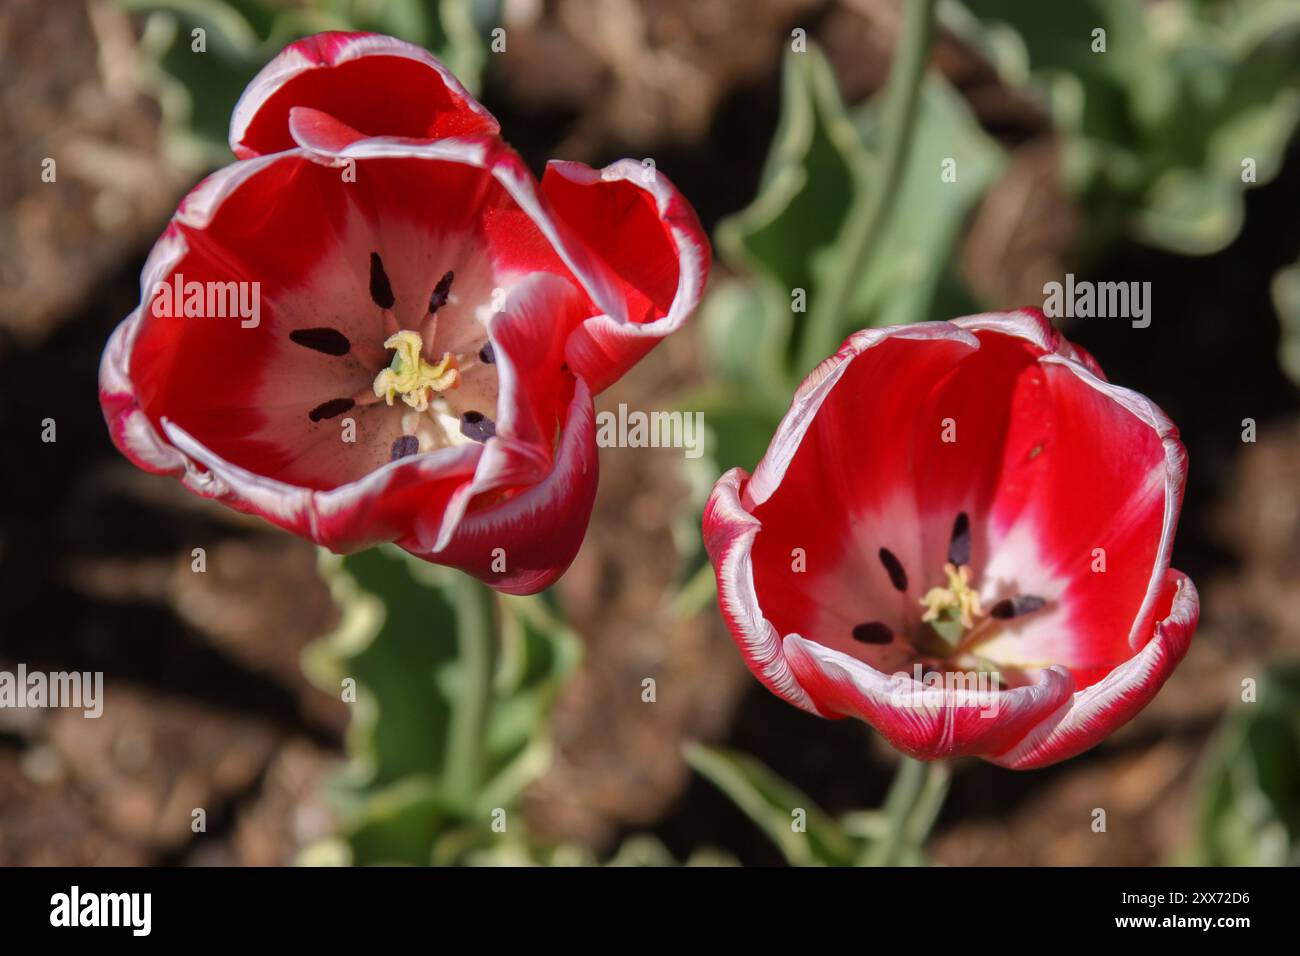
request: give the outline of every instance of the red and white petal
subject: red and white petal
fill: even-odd
[[[397,543],[412,553],[437,563],[458,568],[508,594],[529,594],[544,589],[560,577],[576,555],[584,537],[595,498],[599,466],[595,436],[594,412],[590,390],[578,379],[566,416],[552,470],[543,480],[504,497],[471,503],[456,525],[446,545],[437,547],[442,521],[419,520],[413,535]]]
[[[310,152],[324,156],[328,156],[361,139],[367,138],[364,134],[325,112],[308,107],[296,106],[289,110],[289,134],[294,144]]]
[[[430,454],[411,456],[391,462],[357,480],[324,492],[268,478],[222,459],[174,423],[164,421],[163,430],[174,447],[185,456],[181,479],[190,490],[244,512],[256,515],[278,526],[343,554],[407,535],[413,524],[440,520],[456,495],[469,486],[482,449],[471,443]]]
[[[1041,352],[1055,354],[1080,363],[1099,378],[1105,380],[1105,374],[1095,359],[1087,350],[1065,338],[1042,312],[1035,308],[1024,308],[1007,312],[984,313],[952,319],[953,324],[973,332],[990,331],[1028,341]]]
[[[139,308],[117,326],[111,335],[101,359],[99,371],[99,390],[101,406],[112,442],[132,463],[146,471],[157,474],[182,474],[185,466],[185,458],[163,438],[139,407],[129,375],[129,356],[133,335],[139,324]]]
[[[563,369],[563,347],[569,329],[588,313],[586,296],[570,281],[550,273],[533,273],[514,286],[504,302],[504,310],[490,319],[490,334],[495,352],[499,386],[495,435],[487,441],[473,481],[445,516],[431,550],[437,552],[448,546],[471,499],[543,481],[555,466],[555,437],[565,425],[565,417],[575,412],[571,402],[576,386],[574,377]],[[446,394],[459,414],[463,409],[456,407],[458,389]]]
[[[1192,581],[1180,572],[1171,569],[1167,574],[1157,613],[1162,616],[1151,637],[1139,652],[1106,675],[1103,679],[1076,693],[1060,709],[1009,750],[987,758],[996,764],[1015,769],[1027,769],[1045,766],[1074,756],[1092,747],[1128,721],[1150,702],[1184,656],[1199,618],[1199,599]]]
[[[994,662],[1031,669],[1055,663],[1070,667],[1079,687],[1086,687],[1132,656],[1152,631],[1154,605],[1168,569],[1186,472],[1186,454],[1169,419],[1143,395],[1110,384],[1073,356],[1080,354],[1061,340],[1037,343],[1047,351],[1020,375],[996,468],[997,492],[984,524],[989,556],[981,569],[987,602],[1016,593],[1034,594],[1050,601],[1048,611],[1010,627],[981,650]],[[1040,318],[1023,314],[1007,317],[974,317],[957,322],[984,338],[994,329],[1000,338],[1034,340]]]
[[[594,250],[616,282],[618,302],[585,322],[569,341],[568,360],[575,372],[588,380],[597,394],[614,382],[666,336],[680,328],[700,300],[708,274],[712,250],[692,208],[663,174],[650,166],[626,158],[597,171],[577,162],[550,161],[540,186],[552,209]]]
[[[184,473],[187,461],[162,437],[157,421],[144,413],[132,369],[132,358],[141,330],[154,320],[149,313],[155,290],[161,282],[169,282],[177,264],[188,250],[183,227],[201,229],[207,225],[216,209],[247,180],[267,168],[274,159],[260,159],[226,167],[203,180],[181,201],[177,211],[148,256],[141,277],[142,304],[120,323],[111,336],[102,358],[99,373],[100,402],[114,444],[136,465],[150,472],[178,475]]]
[[[366,136],[400,136],[425,139],[474,134],[497,134],[500,126],[442,63],[421,47],[379,34],[328,32],[302,39],[288,46],[259,72],[243,93],[233,112],[230,130],[230,147],[240,159],[278,152],[295,146],[289,130],[290,111],[297,106],[321,111]]]
[[[1074,683],[1065,668],[1053,667],[1043,672],[1034,684],[1007,690],[980,687],[977,675],[968,684],[932,689],[905,671],[887,675],[853,657],[793,634],[786,636],[782,645],[793,674],[821,711],[839,716],[853,716],[870,724],[904,754],[926,760],[995,753],[1012,746],[1069,700]]]
[[[753,550],[754,579],[767,616],[782,634],[796,633],[868,661],[888,673],[910,660],[912,649],[900,640],[884,645],[863,645],[851,637],[855,625],[880,621],[898,636],[920,620],[919,599],[934,582],[921,572],[922,517],[917,495],[924,497],[926,476],[915,473],[910,457],[916,410],[925,404],[932,390],[979,347],[975,338],[949,324],[937,323],[858,332],[805,380],[744,492],[744,504],[763,525]],[[907,588],[899,593],[878,557],[881,547],[892,551],[907,572]],[[954,513],[947,515],[946,532],[950,532]]]
[[[704,543],[715,571],[719,604],[725,621],[750,670],[772,692],[807,711],[824,716],[795,677],[786,660],[779,632],[765,616],[755,587],[752,554],[754,540],[761,530],[760,522],[747,511],[741,500],[743,487],[750,477],[741,468],[733,468],[719,479],[706,506],[703,522]]]
[[[625,308],[619,281],[585,239],[565,220],[556,214],[520,156],[497,137],[471,136],[424,142],[394,137],[369,137],[337,149],[331,148],[328,136],[313,136],[302,144],[319,162],[334,165],[347,161],[386,160],[434,161],[479,169],[490,176],[514,204],[510,215],[499,213],[482,216],[481,228],[493,250],[494,262],[506,274],[518,280],[533,272],[546,271],[572,279],[587,294],[593,316],[603,312],[621,315]],[[437,217],[439,204],[457,198],[438,192],[418,198],[429,207],[428,215]],[[396,186],[388,190],[398,199]]]
[[[496,354],[500,380],[498,434],[503,432],[522,442],[550,451],[571,392],[573,375],[564,369],[564,345],[570,331],[590,313],[589,301],[572,281],[552,273],[538,273],[528,276],[515,285],[503,302],[503,310],[491,318],[488,329]]]

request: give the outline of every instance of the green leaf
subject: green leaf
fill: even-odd
[[[844,337],[859,328],[954,317],[949,314],[936,314],[935,303],[941,286],[960,287],[952,270],[953,250],[968,214],[1005,166],[1005,153],[983,130],[960,94],[938,75],[929,75],[922,86],[910,157],[901,182],[873,184],[873,188],[897,189],[900,194],[877,247],[871,251],[851,303],[849,318],[841,332]],[[858,112],[855,121],[868,150],[874,150],[880,133],[879,105],[873,103]],[[840,267],[830,256],[820,268],[827,269]],[[946,181],[945,172],[956,181]]]
[[[757,198],[744,210],[720,224],[716,240],[724,262],[753,275],[756,281],[721,283],[702,308],[706,353],[726,381],[744,383],[755,393],[771,390],[786,395],[793,389],[794,349],[809,305],[835,276],[854,265],[845,261],[844,230],[849,218],[863,216],[873,190],[895,190],[901,193],[876,248],[870,251],[838,333],[841,338],[860,328],[952,317],[933,312],[940,286],[959,286],[949,264],[965,218],[1006,163],[1002,149],[984,133],[960,95],[938,74],[926,78],[919,98],[911,156],[900,182],[880,182],[879,106],[874,103],[852,111],[845,107],[824,54],[812,47],[807,53],[788,53],[784,65],[781,119]]]
[[[430,848],[452,818],[440,801],[437,785],[429,777],[411,776],[391,786],[373,792],[347,834],[350,862],[356,865],[385,865],[402,864],[416,866],[428,865],[432,862]]]
[[[792,865],[852,865],[860,849],[835,820],[815,805],[813,801],[753,758],[738,752],[692,744],[684,747],[684,756],[690,766],[717,786],[768,835]],[[797,832],[794,824],[801,814],[805,832]]]
[[[706,457],[713,475],[739,465],[751,472],[765,451],[775,429],[788,406],[790,395],[779,387],[761,392],[754,387],[739,384],[732,387],[713,387],[685,393],[674,403],[684,409],[702,413],[707,430]]]
[[[755,201],[743,211],[719,224],[717,243],[726,261],[746,268],[770,280],[781,297],[788,298],[794,289],[813,290],[812,260],[834,243],[849,212],[850,201],[864,182],[871,163],[846,112],[829,65],[821,51],[811,46],[806,53],[787,53],[783,67],[781,118]]]
[[[1238,234],[1244,214],[1243,191],[1276,176],[1287,144],[1300,119],[1300,10],[1294,3],[1245,0],[1211,3],[1170,0],[1157,4],[1133,0],[1083,0],[1065,5],[1051,5],[1032,0],[970,0],[968,8],[949,5],[948,26],[985,51],[1005,79],[1041,93],[1065,139],[1062,152],[1064,179],[1091,220],[1086,246],[1095,252],[1124,232],[1156,246],[1185,254],[1207,254],[1225,247]],[[1092,49],[1092,30],[1106,30],[1104,53]],[[1254,164],[1254,178],[1242,177],[1245,159]]]
[[[423,562],[390,545],[343,557],[322,555],[322,570],[342,615],[335,631],[309,646],[303,657],[304,672],[327,693],[340,693],[345,681],[354,681],[355,697],[346,743],[350,762],[330,783],[329,796],[341,823],[341,833],[356,863],[400,862],[418,864],[453,862],[481,847],[526,839],[521,823],[510,822],[508,839],[491,831],[494,811],[514,812],[523,789],[549,766],[548,719],[555,694],[580,657],[579,640],[539,597],[495,599],[485,587],[459,573]],[[493,667],[487,698],[474,693],[473,667]],[[486,638],[483,657],[469,654],[478,638]],[[497,609],[478,604],[486,599]]]
[[[1291,664],[1270,670],[1258,681],[1256,702],[1245,704],[1226,720],[1207,765],[1201,791],[1199,820],[1193,859],[1203,865],[1300,865],[1300,665]]]
[[[446,739],[455,699],[446,689],[454,680],[457,655],[455,607],[447,591],[452,585],[448,573],[391,547],[380,547],[345,557],[322,555],[322,569],[343,617],[335,631],[309,647],[304,655],[304,669],[319,687],[337,695],[344,679],[355,680],[356,698],[347,741],[353,760],[349,776],[352,786],[381,789],[411,774],[439,774],[446,757]]]
[[[783,405],[795,383],[788,382],[784,354],[793,322],[792,300],[769,283],[750,280],[724,279],[713,284],[701,307],[697,322],[703,340],[704,354],[713,378],[744,385],[767,395],[764,403],[776,407]]]
[[[480,806],[486,810],[500,806],[515,806],[524,788],[546,770],[551,754],[548,721],[557,694],[582,657],[582,644],[579,636],[551,611],[542,597],[500,596],[502,652],[495,682],[495,703],[490,715],[487,739],[490,779],[480,798]]]

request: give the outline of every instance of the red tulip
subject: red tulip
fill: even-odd
[[[142,469],[179,476],[188,488],[342,552],[390,540],[422,558],[463,569],[504,591],[529,594],[556,580],[577,552],[590,515],[598,475],[592,399],[684,321],[699,299],[711,256],[692,209],[661,173],[627,159],[597,171],[577,163],[551,162],[540,184],[498,134],[498,124],[436,59],[417,47],[379,35],[327,33],[295,43],[264,68],[245,91],[232,118],[231,146],[241,160],[210,176],[185,198],[144,266],[142,303],[113,333],[100,368],[101,401],[115,444]]]
[[[1021,312],[858,332],[805,380],[753,476],[734,468],[717,482],[703,524],[725,619],[749,667],[770,690],[815,715],[864,719],[904,753],[923,760],[972,754],[1011,768],[1039,767],[1081,753],[1122,725],[1151,700],[1187,650],[1200,611],[1195,587],[1169,563],[1185,478],[1186,456],[1173,423],[1146,397],[1108,383],[1092,356],[1063,340],[1040,314]]]

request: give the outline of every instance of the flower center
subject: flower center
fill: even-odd
[[[390,366],[380,371],[373,382],[374,396],[384,398],[388,406],[392,406],[396,397],[400,396],[403,402],[417,411],[427,411],[433,394],[457,387],[460,377],[456,358],[445,351],[436,365],[425,360],[422,354],[423,341],[419,332],[404,330],[391,335],[384,343],[384,348],[396,350]]]
[[[451,292],[457,274],[449,269],[436,281],[428,298],[417,300],[421,311],[418,321],[410,322],[414,308],[400,308],[407,321],[398,318],[399,302],[378,251],[370,253],[370,297],[379,311],[386,336],[383,347],[393,351],[390,362],[356,392],[316,403],[306,412],[312,424],[334,419],[356,408],[376,407],[382,399],[390,408],[400,396],[403,404],[396,435],[390,445],[389,461],[472,442],[485,443],[496,437],[495,415],[500,384],[494,347],[487,334],[487,322],[474,313],[467,318],[464,311],[471,308]],[[287,338],[297,346],[335,358],[353,355],[353,342],[340,331],[326,327],[291,329]],[[373,369],[383,360],[378,349],[361,349]],[[455,351],[436,347],[439,343],[456,345]],[[470,293],[476,289],[471,270]],[[452,328],[438,328],[449,320]]]
[[[960,512],[953,525],[944,572],[947,585],[932,587],[917,601],[923,609],[919,627],[909,627],[904,612],[901,633],[897,633],[884,621],[868,621],[851,628],[852,637],[861,644],[884,646],[900,641],[930,667],[968,665],[982,669],[998,670],[980,656],[977,648],[998,634],[1007,621],[1042,610],[1048,603],[1042,598],[1024,593],[999,600],[986,610],[977,589],[973,585],[971,524],[967,513]],[[886,547],[880,547],[878,557],[891,586],[902,596],[909,592],[909,577],[900,559]],[[1003,686],[1010,686],[1018,678],[999,673]]]
[[[970,586],[971,570],[968,564],[957,566],[948,562],[943,568],[947,579],[947,587],[932,587],[919,602],[925,609],[921,621],[929,624],[951,647],[957,647],[966,632],[976,627],[976,620],[984,616],[978,592]]]

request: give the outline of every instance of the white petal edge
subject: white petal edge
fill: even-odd
[[[609,313],[592,317],[586,321],[595,335],[600,330],[611,334],[659,339],[667,336],[681,327],[702,298],[706,278],[705,265],[706,257],[701,242],[708,242],[698,231],[682,227],[669,213],[674,202],[685,203],[685,199],[662,172],[654,170],[650,184],[644,181],[645,166],[633,159],[621,159],[598,170],[577,162],[553,160],[548,163],[547,169],[577,184],[586,186],[601,182],[627,182],[651,194],[662,222],[667,226],[678,255],[679,277],[673,301],[666,315],[651,322],[639,324]]]
[[[810,713],[825,716],[796,678],[785,657],[780,634],[761,612],[753,579],[752,544],[762,525],[741,504],[739,489],[747,476],[743,469],[733,468],[720,478],[713,491],[706,510],[706,541],[710,536],[707,532],[715,526],[723,530],[727,539],[719,554],[709,553],[715,568],[719,600],[724,614],[734,623],[743,644],[741,648],[755,674],[773,692]]]
[[[821,406],[853,360],[884,341],[895,338],[911,340],[946,340],[958,342],[974,350],[980,347],[978,339],[952,322],[928,322],[859,331],[848,337],[836,353],[822,362],[805,378],[794,395],[790,408],[782,419],[744,492],[744,503],[750,510],[765,502],[777,489]]]
[[[1014,747],[999,756],[985,758],[996,764],[1014,769],[1042,765],[1071,757],[1095,744],[1089,733],[1090,724],[1104,720],[1104,729],[1113,729],[1104,714],[1109,709],[1121,705],[1126,694],[1140,693],[1150,686],[1160,670],[1171,673],[1189,645],[1199,611],[1199,595],[1190,578],[1180,574],[1169,615],[1156,626],[1151,638],[1141,651],[1118,666],[1099,682],[1073,694],[1070,700]],[[1059,755],[1052,752],[1065,745],[1073,735],[1083,743],[1076,749],[1066,748]],[[1180,643],[1172,644],[1167,636],[1172,631]],[[1157,686],[1151,689],[1148,700],[1159,690]],[[1173,659],[1166,668],[1164,660],[1171,655]]]
[[[381,34],[367,34],[342,40],[330,63],[320,63],[307,57],[299,47],[300,41],[287,47],[260,70],[243,91],[232,113],[228,141],[232,151],[238,152],[240,142],[246,134],[252,119],[270,97],[290,80],[302,73],[315,69],[329,69],[366,56],[375,55],[399,57],[419,62],[437,72],[449,91],[464,102],[470,110],[489,122],[494,129],[500,131],[496,119],[466,89],[451,71],[429,52],[413,44]]]
[[[815,662],[819,670],[833,680],[837,677],[847,678],[861,695],[872,700],[884,710],[896,713],[902,719],[910,718],[914,725],[928,727],[939,721],[947,735],[934,741],[932,748],[938,754],[951,753],[955,748],[953,712],[963,710],[997,714],[1004,710],[1021,714],[1033,711],[1069,693],[1075,685],[1069,670],[1057,664],[1043,670],[1034,684],[1004,690],[998,689],[979,690],[962,687],[934,691],[907,673],[886,674],[851,656],[793,633],[783,639],[783,651],[788,654],[792,648]],[[942,695],[942,704],[933,701],[937,695]],[[998,718],[1005,723],[1015,718]]]

